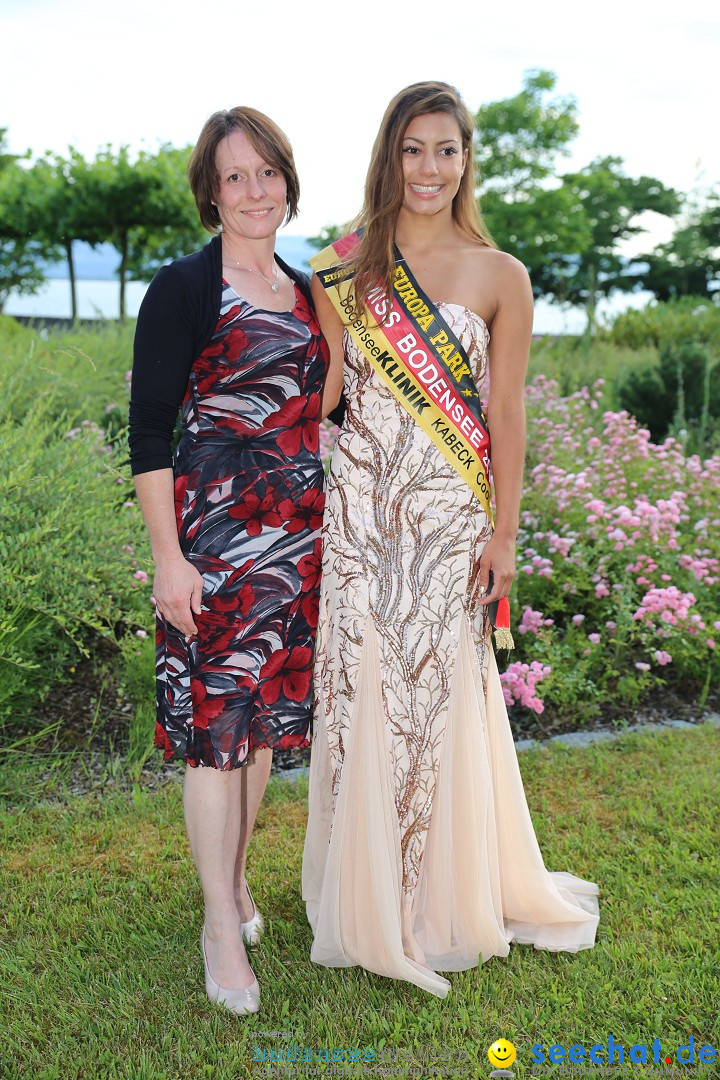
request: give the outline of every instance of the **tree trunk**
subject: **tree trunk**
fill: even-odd
[[[70,287],[71,309],[71,318],[74,326],[78,320],[77,299],[76,284],[73,253],[72,250],[72,240],[66,237],[63,242],[67,259]]]
[[[588,293],[585,305],[587,320],[584,336],[585,351],[588,352],[591,345],[595,330],[596,324],[596,312],[598,296],[596,286],[596,269],[595,265],[591,264],[588,269]]]
[[[128,250],[128,236],[126,231],[122,235],[120,244],[121,258],[119,269],[120,287],[119,310],[119,319],[122,324],[126,320],[126,302],[125,298]]]
[[[710,387],[711,365],[711,358],[710,349],[705,349],[705,364],[703,384],[703,400],[700,420],[699,437],[699,449],[701,454],[705,453],[709,453],[709,447],[705,446],[710,419]]]

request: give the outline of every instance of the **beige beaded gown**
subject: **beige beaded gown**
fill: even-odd
[[[492,956],[507,956],[511,940],[549,949],[573,951],[593,947],[598,919],[597,886],[569,874],[546,871],[527,807],[484,609],[473,606],[470,584],[475,566],[492,529],[472,492],[381,381],[346,334],[345,391],[348,411],[334,451],[328,486],[324,526],[323,574],[315,674],[316,708],[310,772],[309,819],[303,862],[303,894],[314,935],[311,960],[327,966],[359,965],[381,975],[408,981],[442,997],[451,984],[437,972],[467,969]],[[440,310],[468,352],[477,386],[485,379],[489,334],[481,318],[464,307],[441,303]]]

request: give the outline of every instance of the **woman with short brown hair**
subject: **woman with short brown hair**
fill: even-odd
[[[184,804],[188,836],[203,887],[205,914],[201,941],[208,997],[240,1015],[258,1010],[260,992],[242,942],[257,944],[264,927],[244,876],[247,849],[270,770],[273,748],[306,747],[311,705],[311,670],[318,605],[320,534],[324,496],[317,427],[328,354],[314,315],[307,280],[275,255],[276,231],[297,212],[299,185],[288,139],[268,117],[245,106],[213,114],[204,126],[190,162],[189,178],[203,224],[214,236],[204,248],[161,269],[151,283],[137,319],[130,414],[131,465],[155,560],[154,594],[157,602],[157,745],[169,760],[185,760]],[[170,445],[179,409],[182,435],[173,456]]]
[[[215,201],[217,190],[216,154],[219,144],[235,131],[243,131],[259,155],[279,170],[285,180],[287,209],[286,224],[297,215],[300,188],[291,147],[286,135],[271,119],[255,109],[244,106],[216,112],[209,117],[193,150],[188,166],[188,178],[203,226],[211,233],[218,232],[222,224]]]

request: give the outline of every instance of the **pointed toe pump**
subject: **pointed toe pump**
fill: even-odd
[[[208,998],[211,1002],[221,1005],[240,1016],[258,1012],[260,1005],[260,988],[256,977],[248,987],[241,989],[224,989],[215,982],[209,970],[205,945],[205,931],[203,926],[201,937],[201,947],[205,972],[205,985]]]

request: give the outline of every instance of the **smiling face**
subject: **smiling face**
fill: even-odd
[[[215,154],[218,182],[215,202],[223,233],[230,240],[250,240],[263,239],[273,235],[283,222],[287,207],[287,184],[281,171],[263,159],[244,132],[236,129],[218,144]]]
[[[454,117],[450,113],[436,112],[422,115],[413,119],[405,130],[402,145],[402,155],[404,186],[404,208],[415,213],[434,214],[451,209],[453,200],[458,190],[467,155],[467,149],[463,150],[460,128]]]
[[[516,1050],[513,1044],[504,1039],[500,1039],[491,1045],[488,1051],[488,1057],[492,1066],[503,1067],[508,1067],[512,1065],[516,1057]]]

